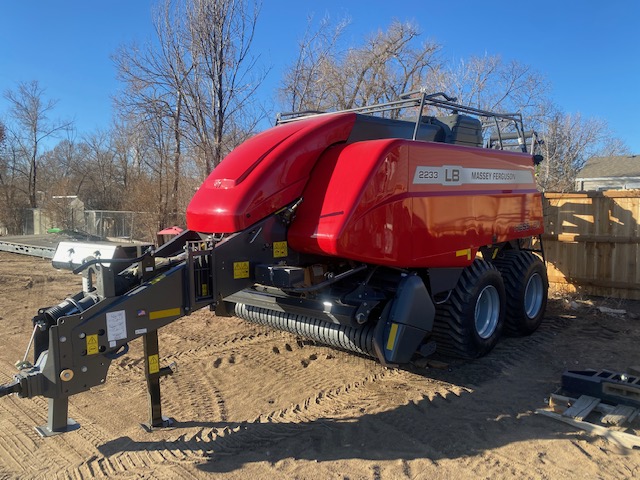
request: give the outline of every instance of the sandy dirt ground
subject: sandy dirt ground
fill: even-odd
[[[177,362],[179,372],[162,380],[163,413],[176,419],[175,427],[147,433],[139,425],[148,418],[141,341],[134,341],[128,354],[112,363],[106,384],[70,399],[70,415],[81,424],[80,430],[44,439],[33,428],[46,422],[46,398],[22,399],[14,395],[0,399],[0,478],[173,478],[408,479],[526,478],[561,479],[631,478],[640,476],[640,453],[534,413],[558,386],[564,369],[604,368],[622,371],[639,363],[640,325],[638,303],[616,303],[600,299],[568,306],[566,299],[551,300],[542,327],[528,338],[504,338],[490,355],[473,362],[450,361],[445,368],[386,369],[374,361],[231,318],[217,318],[207,311],[199,311],[159,331],[162,363]],[[55,271],[46,260],[0,252],[0,383],[8,382],[15,372],[14,362],[23,357],[31,332],[31,319],[38,308],[52,305],[80,290],[80,279],[65,271]],[[627,315],[602,314],[597,308],[600,304],[627,310]]]

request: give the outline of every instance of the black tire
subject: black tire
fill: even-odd
[[[470,266],[464,269],[456,286],[452,291],[447,301],[437,306],[433,330],[433,334],[438,352],[446,355],[464,358],[475,358],[485,355],[495,346],[502,332],[505,313],[505,291],[502,277],[494,265],[477,258]]]
[[[505,333],[518,336],[530,335],[538,328],[544,316],[548,295],[548,280],[545,266],[539,257],[530,252],[513,250],[501,253],[493,262],[501,273],[505,284],[507,307],[506,306]]]

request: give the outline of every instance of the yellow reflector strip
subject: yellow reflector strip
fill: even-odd
[[[152,320],[165,318],[173,316],[178,316],[182,313],[180,308],[171,308],[173,309],[168,309],[157,311],[153,311],[149,313],[149,319]]]
[[[157,283],[166,277],[166,275],[165,274],[161,274],[154,278],[149,281],[150,282],[148,283],[152,285]]]
[[[287,242],[285,241],[282,241],[278,242],[274,242],[273,245],[273,257],[276,258],[280,258],[288,256],[288,249]]]
[[[153,354],[155,355],[150,355],[148,358],[149,368],[148,366],[149,374],[155,374],[159,372],[159,358],[158,354]]]
[[[456,251],[456,257],[466,256],[467,258],[467,260],[471,260],[471,248],[467,249]]]
[[[244,262],[233,262],[234,275],[233,279],[238,279],[249,278],[249,262],[248,261]]]
[[[387,343],[386,349],[389,350],[393,350],[395,344],[397,333],[398,328],[398,324],[394,323],[392,323]]]
[[[87,335],[86,338],[86,345],[87,355],[99,354],[98,334],[94,334],[92,335]]]

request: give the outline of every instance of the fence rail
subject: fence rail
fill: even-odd
[[[586,294],[609,297],[640,300],[640,270],[638,266],[640,259],[640,190],[578,193],[546,193],[544,203],[546,232],[543,237],[548,266],[549,281],[555,286],[571,291],[579,291]]]

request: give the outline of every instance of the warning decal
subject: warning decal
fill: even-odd
[[[274,242],[273,245],[273,257],[275,258],[279,258],[286,257],[288,254],[288,249],[287,242],[285,241],[281,241],[279,242]]]
[[[148,358],[149,370],[148,374],[155,374],[159,372],[159,358],[158,354],[153,354],[155,355],[150,355]]]
[[[87,355],[91,355],[98,354],[99,352],[98,335],[96,334],[92,334],[94,335],[87,335],[86,338],[86,347]]]
[[[243,262],[234,262],[233,265],[234,274],[233,278],[238,279],[249,278],[249,261]]]

